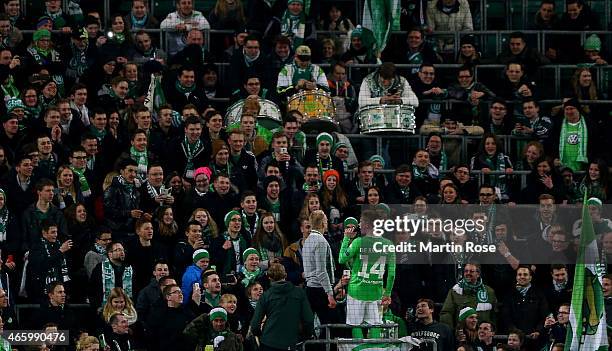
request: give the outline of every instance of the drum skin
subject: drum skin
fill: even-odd
[[[272,130],[281,126],[282,124],[282,119],[279,107],[272,101],[264,99],[259,99],[260,109],[259,115],[257,117],[258,124],[269,130]],[[240,100],[231,105],[227,110],[225,118],[225,122],[227,126],[239,123],[242,115],[244,100]]]

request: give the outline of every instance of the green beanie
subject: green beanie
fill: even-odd
[[[254,254],[258,256],[259,257],[261,257],[259,252],[257,249],[250,247],[252,248],[248,248],[242,253],[243,262],[247,262],[246,261],[249,255]]]
[[[602,207],[602,201],[600,199],[595,197],[592,197],[587,200],[587,205],[592,205],[596,206],[600,208]]]
[[[334,145],[334,140],[332,135],[326,132],[323,132],[319,134],[316,139],[316,143],[317,147],[322,141],[327,141],[329,142],[331,147],[335,146]]]
[[[240,215],[239,211],[233,210],[231,211],[230,211],[225,215],[224,220],[225,226],[228,227],[232,217],[235,215]]]
[[[465,320],[470,316],[476,314],[477,314],[477,312],[474,308],[470,307],[466,307],[462,309],[461,309],[459,313],[458,320],[460,322]]]
[[[348,148],[347,144],[343,142],[339,142],[335,144],[334,144],[332,148],[332,154],[335,154],[338,149],[342,147]]]
[[[369,161],[373,162],[378,161],[379,161],[384,169],[385,166],[385,162],[382,156],[378,155],[374,155],[369,158]]]
[[[40,29],[33,33],[33,41],[35,42],[43,38],[51,38],[51,34],[49,30],[45,29]]]
[[[299,3],[303,5],[304,5],[304,0],[290,0],[286,3],[288,4],[295,3]]]
[[[226,310],[222,308],[218,307],[216,307],[211,310],[209,314],[209,320],[212,321],[218,318],[222,318],[223,320],[227,321],[227,317],[228,318]]]
[[[584,47],[585,50],[600,51],[601,51],[601,48],[602,44],[600,38],[595,34],[593,34],[590,36],[585,40]]]
[[[193,263],[196,264],[199,260],[210,257],[208,251],[204,249],[197,249],[199,250],[195,250],[192,256]]]
[[[352,217],[348,217],[344,220],[343,225],[344,223],[344,227],[346,227],[351,224],[355,226],[358,226],[358,222],[356,218]]]
[[[6,108],[8,113],[12,112],[16,109],[19,108],[24,109],[26,108],[22,100],[15,98],[10,98],[6,103]]]

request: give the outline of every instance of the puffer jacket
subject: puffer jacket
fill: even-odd
[[[468,0],[456,0],[455,4],[451,12],[447,14],[442,11],[442,0],[430,1],[427,10],[427,22],[432,31],[472,31],[474,28]]]

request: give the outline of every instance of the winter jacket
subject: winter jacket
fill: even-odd
[[[286,281],[272,282],[270,288],[262,296],[257,304],[253,318],[251,322],[251,328],[254,335],[260,337],[261,344],[278,349],[288,349],[295,346],[299,339],[300,322],[304,332],[303,334],[308,337],[313,334],[313,315],[304,290],[295,286],[291,283]],[[266,321],[262,331],[261,323],[264,317],[266,317]]]
[[[132,231],[134,227],[134,220],[131,216],[130,211],[135,209],[139,209],[140,201],[140,194],[134,185],[129,188],[119,182],[118,177],[114,177],[110,186],[104,193],[104,210],[106,223],[113,232],[117,231],[127,233]]]
[[[428,3],[427,14],[427,21],[429,26],[432,31],[471,31],[474,29],[469,4],[467,0],[456,0],[449,14],[442,11],[442,6],[443,0],[439,0],[437,1],[431,1]]]
[[[183,304],[187,304],[191,300],[191,296],[193,291],[193,287],[194,283],[198,283],[198,284],[202,285],[202,280],[201,276],[203,270],[194,264],[187,268],[182,277],[182,282],[181,289],[183,293],[184,298],[183,300]]]
[[[486,303],[479,303],[477,295],[477,292],[467,292],[457,284],[448,292],[448,293],[445,301],[440,313],[440,321],[445,324],[454,329],[461,309],[465,307],[472,307],[478,311],[478,319],[480,320],[496,323],[497,300],[494,290],[490,287],[484,284],[488,298]]]

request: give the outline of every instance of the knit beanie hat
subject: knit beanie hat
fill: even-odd
[[[240,217],[240,213],[239,212],[235,210],[231,210],[225,215],[224,220],[225,226],[228,227],[231,220],[234,215],[239,215]]]
[[[249,255],[254,254],[258,256],[259,257],[261,257],[259,252],[257,249],[250,247],[252,248],[248,248],[242,253],[243,262],[247,262],[245,261],[247,260]]]
[[[334,140],[332,135],[326,132],[323,132],[319,134],[316,139],[316,143],[317,147],[322,141],[328,141],[333,148],[334,144]]]
[[[347,217],[344,221],[343,223],[345,228],[346,227],[349,225],[351,225],[358,226],[358,222],[356,218],[352,217]]]
[[[51,38],[51,34],[49,30],[45,29],[40,29],[33,33],[33,41],[35,42],[41,39],[46,38]]]
[[[329,178],[331,176],[335,176],[337,183],[340,179],[340,176],[338,172],[334,169],[330,169],[332,170],[328,170],[323,173],[323,182],[325,183],[328,177]]]
[[[601,39],[595,34],[591,34],[585,41],[584,46],[584,50],[601,51],[601,45],[602,47]]]
[[[466,307],[462,309],[461,309],[459,313],[458,320],[460,322],[465,320],[470,316],[476,314],[477,314],[477,312],[474,308],[470,307]]]
[[[197,178],[198,175],[202,174],[206,175],[207,179],[210,180],[211,178],[212,172],[209,167],[200,167],[196,169],[194,175],[194,179]]]
[[[335,154],[338,149],[344,147],[344,148],[348,148],[347,144],[343,142],[338,142],[334,144],[332,148],[332,154]]]
[[[204,249],[197,249],[199,250],[195,250],[192,256],[192,259],[194,264],[198,262],[199,260],[210,257],[208,251]]]
[[[11,98],[7,100],[6,105],[7,111],[8,113],[12,112],[16,109],[18,108],[25,109],[26,107],[22,101],[23,100],[15,98]]]
[[[595,197],[592,197],[587,200],[587,205],[592,205],[596,206],[600,208],[602,207],[602,201],[600,199]]]
[[[460,38],[460,46],[465,45],[471,45],[475,47],[475,39],[474,35],[465,35]]]
[[[380,162],[383,168],[385,167],[385,162],[382,156],[380,155],[374,155],[369,158],[369,161],[373,162],[377,161]]]
[[[212,321],[218,318],[222,318],[223,320],[227,321],[227,314],[226,310],[220,307],[216,307],[211,310],[209,314],[209,320]]]

